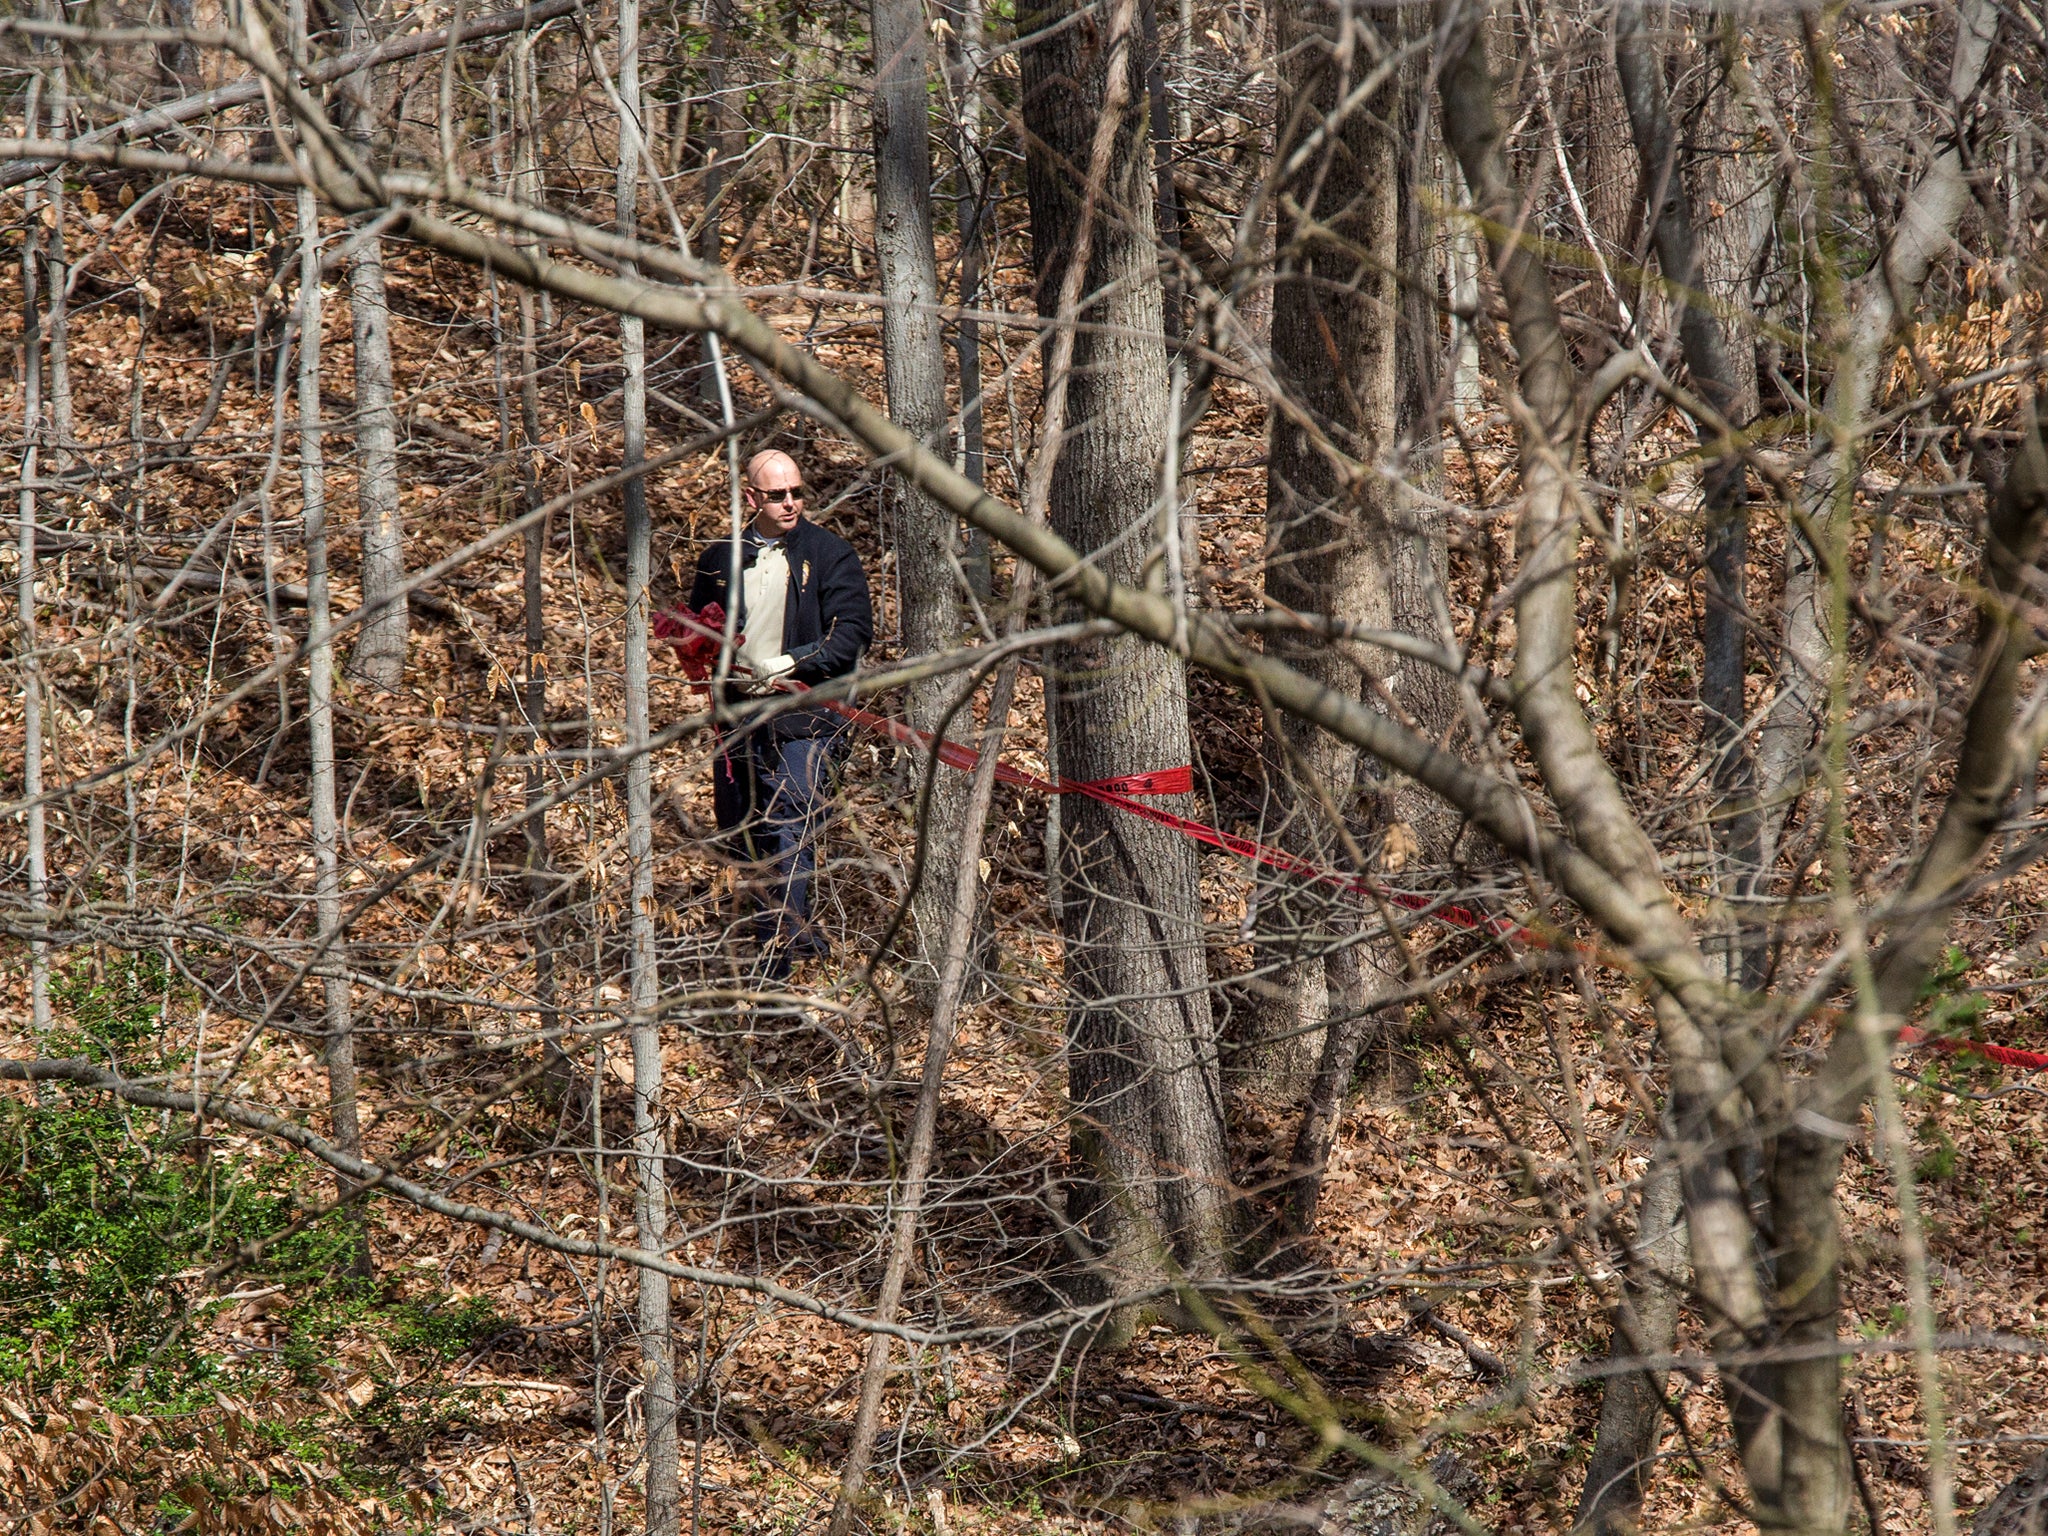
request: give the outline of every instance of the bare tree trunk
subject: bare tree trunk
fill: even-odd
[[[881,1322],[895,1321],[915,1244],[915,1235],[933,1155],[946,1066],[973,955],[979,888],[979,862],[995,778],[995,770],[1011,702],[1016,663],[1004,664],[994,687],[965,811],[955,878],[948,896],[949,913],[939,980],[928,1033],[917,1108],[901,1177],[884,1276],[874,1314]],[[889,1336],[880,1332],[870,1335],[856,1419],[828,1529],[829,1536],[846,1536],[856,1515],[876,1437],[889,1353]]]
[[[339,863],[340,846],[333,708],[335,670],[330,593],[327,508],[321,415],[323,322],[318,202],[310,188],[297,192],[299,272],[297,395],[300,481],[307,578],[308,652],[307,721],[310,763],[309,808],[313,842],[316,918],[324,959],[322,973],[325,1036],[322,1048],[328,1077],[330,1127],[335,1144],[352,1157],[362,1155],[351,990],[348,978]],[[304,2],[293,0],[290,19],[294,54],[303,58],[306,47]],[[366,1232],[356,1235],[356,1267],[366,1276],[372,1267]],[[345,1198],[352,1186],[338,1175],[337,1190]]]
[[[1432,189],[1444,156],[1436,129],[1430,57],[1415,55],[1400,73],[1398,115],[1394,122],[1398,223],[1396,271],[1415,276],[1400,283],[1395,365],[1396,490],[1394,555],[1389,602],[1394,628],[1455,652],[1459,644],[1450,623],[1448,515],[1439,501],[1444,483],[1443,430],[1438,398],[1447,364],[1435,278],[1446,264],[1433,229],[1436,213]],[[1389,828],[1406,826],[1413,848],[1404,864],[1399,858],[1384,860],[1388,873],[1398,875],[1410,864],[1443,868],[1451,862],[1463,820],[1451,806],[1410,781],[1380,781],[1381,813]],[[1438,742],[1451,742],[1462,709],[1457,683],[1438,667],[1410,664],[1393,668],[1382,681],[1418,731]],[[1399,7],[1389,29],[1402,45],[1423,43],[1432,28],[1428,12],[1418,7]],[[1378,763],[1367,757],[1366,766],[1378,775]]]
[[[1348,1092],[1360,1054],[1374,1027],[1375,1017],[1370,1009],[1354,1008],[1326,1019],[1322,1032],[1320,1057],[1305,1093],[1290,1164],[1292,1174],[1281,1231],[1288,1237],[1301,1237],[1312,1230],[1322,1188],[1341,1127]],[[1322,958],[1325,972],[1333,978],[1332,991],[1341,996],[1359,996],[1364,991],[1356,945],[1335,949]]]
[[[399,495],[390,320],[381,237],[357,242],[347,264],[354,349],[358,517],[363,603],[370,611],[361,628],[350,661],[350,673],[378,689],[395,690],[403,684],[409,624]],[[360,155],[369,156],[377,130],[379,111],[375,72],[366,70],[343,82],[341,124]],[[342,0],[340,12],[345,50],[367,48],[376,41],[373,23],[361,0]]]
[[[1688,165],[1681,162],[1665,88],[1664,50],[1648,35],[1641,9],[1632,5],[1617,9],[1612,25],[1622,93],[1640,162],[1642,197],[1649,214],[1654,249],[1678,317],[1683,355],[1699,396],[1733,428],[1747,427],[1754,404],[1754,376],[1751,368],[1747,401],[1735,369],[1719,315],[1700,291],[1701,249],[1688,191]],[[1703,503],[1707,597],[1702,622],[1702,698],[1720,814],[1711,819],[1728,866],[1725,885],[1738,900],[1753,889],[1759,823],[1753,806],[1754,772],[1745,739],[1747,504],[1745,463],[1732,444],[1705,476]],[[1761,942],[1744,942],[1739,930],[1727,933],[1729,979],[1751,987],[1761,985],[1766,954]],[[1705,444],[1720,435],[1704,420],[1696,428]]]
[[[1717,312],[1699,298],[1699,242],[1666,94],[1663,50],[1648,36],[1638,7],[1619,7],[1613,21],[1616,64],[1640,166],[1641,187],[1654,248],[1676,310],[1683,354],[1699,396],[1731,426],[1745,426],[1754,400],[1745,406]],[[1722,887],[1739,899],[1754,882],[1757,823],[1751,800],[1754,776],[1744,737],[1746,506],[1744,461],[1731,446],[1706,475],[1703,499],[1709,593],[1703,625],[1703,700],[1720,815],[1712,819],[1728,865]],[[1606,1378],[1596,1449],[1577,1517],[1578,1528],[1606,1535],[1633,1526],[1645,1496],[1663,1423],[1661,1374],[1631,1372]],[[1642,1262],[1631,1276],[1629,1303],[1614,1321],[1610,1360],[1669,1353],[1675,1344],[1677,1263]],[[1760,985],[1765,952],[1723,920],[1724,972],[1737,984]],[[1644,1197],[1644,1255],[1656,1253],[1651,1224],[1664,1220],[1663,1205],[1678,1201],[1674,1168]],[[1704,420],[1697,427],[1705,444],[1720,435]]]
[[[1271,340],[1275,382],[1314,425],[1308,428],[1286,410],[1272,410],[1269,430],[1266,595],[1271,606],[1377,628],[1390,628],[1396,547],[1394,482],[1376,469],[1394,451],[1399,400],[1395,368],[1400,314],[1395,272],[1399,215],[1396,146],[1387,126],[1401,92],[1395,83],[1332,126],[1326,156],[1312,159],[1283,198]],[[1289,1101],[1300,1098],[1319,1064],[1326,1018],[1357,1015],[1364,1003],[1358,964],[1326,965],[1324,955],[1356,922],[1348,899],[1294,888],[1266,904],[1281,939],[1258,948],[1259,967],[1279,967],[1254,1006],[1236,1064],[1250,1084]],[[1324,807],[1349,817],[1362,777],[1358,749],[1295,719],[1270,721],[1266,769],[1280,810],[1284,847],[1326,867],[1342,861],[1346,836]],[[1280,164],[1311,131],[1332,118],[1354,83],[1337,42],[1338,15],[1319,6],[1298,5],[1275,12],[1276,52],[1282,73]],[[1383,662],[1314,636],[1272,636],[1269,649],[1328,688],[1360,700],[1368,695],[1367,666],[1386,674]]]
[[[1078,796],[1068,796],[1060,843],[1069,1010],[1069,1077],[1078,1159],[1094,1177],[1079,1206],[1115,1294],[1187,1272],[1212,1275],[1230,1264],[1234,1219],[1193,846],[1183,836]],[[1156,526],[1157,477],[1166,449],[1168,391],[1145,135],[1143,74],[1133,3],[1116,4],[1106,29],[1077,26],[1078,0],[1058,0],[1023,19],[1023,109],[1031,150],[1026,167],[1040,312],[1073,326],[1057,299],[1073,266],[1086,328],[1074,331],[1066,401],[1071,433],[1042,451],[1059,455],[1049,474],[1052,528],[1120,582],[1143,578],[1147,541],[1127,535]],[[1179,657],[1125,634],[1063,648],[1052,658],[1059,680],[1054,716],[1062,774],[1085,782],[1188,763],[1187,677]],[[1101,174],[1099,205],[1079,176]]]
[[[873,124],[876,150],[876,248],[882,298],[883,349],[890,415],[899,425],[936,451],[942,451],[947,416],[943,335],[933,237],[928,89],[928,32],[921,0],[872,0],[871,13],[876,65]],[[891,495],[901,597],[901,634],[907,655],[942,653],[959,642],[962,617],[954,565],[959,522],[909,480],[892,476]],[[935,995],[954,897],[943,878],[925,878],[912,898],[917,952],[910,976],[927,1000]],[[953,867],[960,846],[968,787],[957,775],[941,774],[931,784],[925,864],[935,872]],[[951,680],[936,676],[907,690],[906,715],[918,730],[937,731],[946,713]]]
[[[728,98],[733,82],[731,60],[733,21],[732,0],[702,0],[705,44],[702,62],[705,102],[706,167],[703,188],[704,215],[700,234],[702,254],[711,263],[722,262],[726,193],[734,160],[744,147],[744,135],[733,128],[739,117]],[[713,341],[709,336],[698,338],[699,364],[696,376],[697,393],[704,410],[716,420],[721,407],[720,373],[712,355]]]
[[[49,400],[52,466],[60,473],[70,467],[74,442],[73,399],[69,361],[68,270],[65,245],[67,202],[62,171],[52,173],[47,185],[48,229],[45,259],[48,316],[46,342],[50,394]],[[52,131],[57,137],[68,133],[66,72],[60,62],[53,72]]]
[[[639,1181],[635,1213],[642,1247],[661,1252],[668,1225],[665,1136],[655,1110],[663,1087],[654,916],[654,870],[649,705],[651,526],[644,480],[637,477],[626,483],[623,496],[626,541],[625,710],[630,763],[627,769],[628,850],[631,875],[629,990],[632,1010],[633,1126]],[[643,1367],[643,1415],[646,1427],[646,1515],[648,1536],[677,1536],[680,1520],[678,1420],[668,1277],[643,1269],[639,1279],[638,1321]],[[619,152],[616,199],[618,229],[628,236],[636,230],[641,153],[640,0],[621,0],[618,45]],[[637,318],[621,317],[623,468],[630,469],[645,460],[646,396],[644,324]]]
[[[37,558],[38,461],[45,432],[42,392],[43,358],[38,266],[41,260],[37,199],[33,185],[24,193],[23,296],[23,447],[20,470],[18,512],[17,652],[22,666],[24,748],[23,796],[31,802],[26,814],[28,894],[31,925],[40,931],[48,925],[47,818],[39,798],[43,791],[43,690],[38,648],[36,576]],[[30,941],[31,1026],[39,1047],[51,1027],[47,941],[37,936]],[[39,78],[30,87],[25,132],[35,135]]]
[[[982,110],[980,76],[985,50],[981,0],[947,0],[947,72],[954,111],[955,219],[960,241],[960,302],[963,312],[953,335],[961,404],[959,468],[977,487],[985,483],[984,412],[982,402],[981,327],[975,311],[985,303],[983,272],[986,250],[986,160],[982,153]],[[979,529],[966,531],[962,561],[972,592],[984,602],[991,596],[993,579],[990,542]]]
[[[741,136],[733,130],[737,115],[727,97],[732,85],[730,60],[733,22],[732,0],[704,0],[706,43],[704,66],[708,152],[704,187],[705,221],[701,236],[703,256],[714,264],[722,260],[723,202],[733,164],[744,145]],[[715,384],[709,384],[704,397],[714,408],[717,404]]]
[[[199,57],[197,47],[187,39],[159,43],[156,50],[159,68],[165,77],[165,83],[181,94],[192,89],[198,82]],[[190,30],[195,26],[195,0],[165,0],[165,22],[170,28]]]
[[[1818,1066],[1795,1082],[1757,1036],[1759,1020],[1710,977],[1660,875],[1655,851],[1605,760],[1571,689],[1576,610],[1572,565],[1579,524],[1567,501],[1583,398],[1541,260],[1512,236],[1515,202],[1474,7],[1441,0],[1441,116],[1489,233],[1518,359],[1524,413],[1514,711],[1571,838],[1626,894],[1639,953],[1657,953],[1659,1034],[1671,1071],[1673,1116],[1698,1293],[1722,1368],[1724,1391],[1756,1519],[1766,1528],[1835,1536],[1846,1522],[1852,1480],[1841,1400],[1840,1213],[1834,1193],[1845,1148],[1872,1089],[1891,1107],[1887,1057],[1945,942],[1950,920],[1996,827],[2014,776],[2021,620],[2011,598],[2031,579],[2048,513],[2048,453],[2029,407],[2015,464],[1990,516],[1973,684],[1952,793],[1899,901],[1888,940],[1864,973],[1855,1024],[1839,1027]],[[1892,298],[1917,291],[1964,200],[1961,144],[1948,144],[1908,198],[1890,248],[1841,334],[1826,440],[1838,457],[1818,506],[1847,502],[1847,468],[1874,388],[1877,358],[1898,315]],[[1959,99],[1974,91],[1996,35],[1998,10],[1976,0],[1963,6],[1951,83]],[[1848,571],[1836,536],[1828,601],[1832,635],[1820,633],[1802,676],[1819,681],[1839,644]],[[1932,1436],[1939,1440],[1939,1389],[1929,1309],[1920,1305],[1915,1353]],[[1733,1162],[1745,1145],[1760,1151],[1764,1177],[1748,1183]],[[1932,1491],[1938,1527],[1945,1517],[1946,1483],[1937,1470]],[[1817,55],[1832,46],[1825,36],[1809,34]],[[1909,1198],[1910,1165],[1897,1173]]]
[[[1163,313],[1165,337],[1171,344],[1186,334],[1186,284],[1176,264],[1182,248],[1182,216],[1173,164],[1174,132],[1157,16],[1157,0],[1140,0],[1149,128],[1155,168],[1155,217],[1164,273]]]
[[[1599,244],[1598,255],[1611,268],[1628,257],[1637,227],[1634,205],[1635,179],[1628,127],[1614,79],[1600,53],[1597,35],[1557,80],[1562,120],[1557,126],[1565,140],[1571,172],[1590,227]],[[1578,21],[1571,10],[1549,12],[1561,29]]]
[[[1645,1366],[1606,1378],[1594,1451],[1572,1528],[1589,1536],[1624,1536],[1637,1528],[1666,1423],[1664,1370]],[[1646,1176],[1623,1300],[1614,1313],[1608,1362],[1621,1364],[1669,1354],[1674,1346],[1685,1255],[1682,1194],[1676,1164],[1660,1157]]]
[[[533,745],[523,775],[524,802],[531,807],[546,796],[544,758],[547,746],[546,643],[544,560],[549,528],[543,521],[528,524],[522,538],[523,672],[518,696],[522,723]],[[531,289],[518,288],[518,426],[515,432],[509,418],[501,422],[501,445],[515,452],[523,512],[531,513],[541,505],[540,457],[541,443],[535,305]],[[533,929],[535,991],[543,1033],[557,1029],[553,910],[556,886],[546,815],[543,811],[526,822],[526,882]],[[511,45],[512,85],[510,192],[536,207],[539,177],[531,118],[532,86],[531,38],[522,36]],[[579,1088],[572,1059],[552,1038],[543,1045],[549,1094],[560,1105],[576,1104]],[[500,399],[501,415],[510,418],[510,400]]]
[[[1759,408],[1756,344],[1758,331],[1751,298],[1753,269],[1773,229],[1773,168],[1755,146],[1756,120],[1752,105],[1735,89],[1729,76],[1742,65],[1746,24],[1754,19],[1754,11],[1732,6],[1716,13],[1717,34],[1699,36],[1700,65],[1707,77],[1707,98],[1700,111],[1702,151],[1686,157],[1679,169],[1688,179],[1691,206],[1711,214],[1703,225],[1695,219],[1697,267],[1694,285],[1707,299],[1721,326],[1726,373],[1733,395],[1728,414],[1738,424],[1755,421]]]

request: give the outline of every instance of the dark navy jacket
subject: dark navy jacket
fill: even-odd
[[[873,611],[865,574],[854,548],[840,537],[801,517],[783,542],[790,572],[780,649],[796,663],[790,677],[809,686],[852,672],[873,637]],[[698,611],[713,601],[736,613],[736,634],[748,631],[743,582],[737,596],[728,596],[731,558],[729,538],[710,544],[699,558],[688,604]],[[777,733],[811,735],[832,728],[833,718],[811,710],[779,720]],[[750,527],[742,537],[742,570],[751,568],[761,544]]]

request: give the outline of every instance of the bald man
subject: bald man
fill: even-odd
[[[872,608],[864,570],[851,544],[805,519],[801,470],[789,454],[770,449],[752,456],[742,486],[750,520],[740,539],[738,592],[733,593],[734,552],[730,538],[711,543],[698,560],[689,604],[698,611],[715,602],[736,613],[736,631],[744,638],[732,663],[728,703],[772,691],[781,679],[812,685],[852,672],[873,637]],[[826,949],[809,921],[817,829],[825,808],[832,754],[844,737],[845,722],[825,709],[802,709],[783,714],[765,724],[728,733],[714,767],[714,804],[720,830],[737,838],[751,859],[775,864],[775,890],[756,918],[760,974],[770,981],[787,977],[793,957]]]

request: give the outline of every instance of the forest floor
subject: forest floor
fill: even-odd
[[[549,1251],[386,1198],[361,1218],[375,1279],[350,1274],[347,1219],[305,1220],[334,1189],[320,1166],[218,1121],[201,1128],[56,1087],[0,1105],[0,1505],[29,1529],[600,1531],[636,1529],[640,1380],[631,1270]],[[1311,1256],[1349,1290],[1339,1348],[1298,1352],[1361,1435],[1410,1458],[1450,1451],[1473,1472],[1472,1517],[1496,1532],[1564,1530],[1590,1449],[1598,1389],[1573,1373],[1606,1349],[1605,1276],[1571,1267],[1547,1193],[1591,1178],[1624,1203],[1649,1147],[1637,1066],[1652,1055],[1643,1009],[1598,1013],[1562,978],[1446,988],[1438,1030],[1363,1087],[1346,1117]],[[878,1273],[873,1220],[888,1154],[872,1128],[878,1102],[901,1123],[917,1074],[921,1016],[887,971],[869,988],[863,967],[901,893],[914,765],[883,741],[856,745],[820,891],[840,951],[797,977],[833,1028],[890,1071],[872,1094],[820,1032],[734,1027],[717,966],[741,893],[709,845],[708,741],[692,737],[657,758],[657,896],[671,983],[711,1023],[671,1032],[676,1221],[705,1232],[678,1257],[864,1305]],[[320,1127],[319,997],[267,958],[311,929],[305,737],[265,687],[54,810],[53,860],[104,942],[58,953],[55,1034],[31,1037],[25,953],[6,951],[0,1053],[82,1054],[167,1081],[240,1052],[237,1096]],[[1112,1358],[1053,1334],[915,1350],[888,1390],[881,1489],[903,1530],[1135,1530],[1303,1491],[1351,1466],[1256,1388],[1267,1351],[1246,1317],[1233,1337],[1152,1327]],[[191,458],[45,500],[44,663],[53,695],[50,773],[64,780],[107,766],[196,718],[303,632],[299,613],[266,614],[261,571],[302,582],[291,455],[268,498],[274,398],[243,353]],[[505,838],[416,874],[365,918],[355,963],[389,980],[356,993],[365,1031],[365,1122],[374,1155],[462,1198],[576,1234],[631,1240],[630,1163],[557,1138],[559,1108],[535,1083],[522,839]],[[996,984],[966,1015],[946,1103],[941,1180],[958,1198],[935,1223],[916,1295],[923,1322],[1027,1325],[1064,1253],[1040,1193],[1066,1156],[1057,937],[1045,903],[1044,804],[1004,789],[990,824]],[[500,720],[523,654],[517,543],[477,557],[416,610],[407,687],[384,696],[342,684],[339,719],[352,892],[463,836],[506,739]],[[687,1515],[692,1531],[811,1531],[829,1505],[856,1400],[861,1338],[743,1292],[677,1285]],[[276,249],[249,200],[185,193],[110,238],[83,278],[70,340],[79,436],[102,463],[124,461],[129,422],[174,439],[205,411],[216,357],[246,336]],[[2048,1343],[2048,1101],[2021,1080],[1947,1057],[1902,1078],[1939,1328]],[[491,323],[513,303],[465,271],[394,251],[392,285],[411,567],[441,558],[505,520],[519,491],[498,443]],[[1880,1154],[1859,1142],[1844,1173],[1849,1371],[1867,1493],[1887,1532],[1927,1530],[1925,1452],[1895,1190]],[[561,752],[621,744],[621,517],[606,497],[560,518],[547,557],[549,704]],[[1256,608],[1263,537],[1264,416],[1250,391],[1226,379],[1196,449],[1205,602]],[[1963,1508],[1975,1508],[2034,1455],[2048,1415],[2048,1358],[1991,1348],[1944,1355],[1939,1371]],[[2006,1044],[2048,1046],[2020,985],[2048,975],[2048,889],[2030,877],[1964,924],[1940,1004]],[[618,455],[615,331],[606,316],[564,311],[544,335],[545,490],[551,495],[609,471]],[[590,1019],[623,1012],[616,939],[626,880],[622,799],[607,787],[554,813],[550,838],[587,914],[560,969]],[[774,216],[739,274],[782,330],[881,397],[874,311],[825,291],[852,273],[796,269],[807,231]],[[1674,1435],[1645,1520],[1653,1530],[1741,1528],[1716,1484],[1731,1475],[1726,1419],[1710,1378],[1671,1379],[1695,1461]],[[880,600],[878,662],[891,657],[897,610],[880,488],[852,449],[819,434],[801,446],[815,513],[861,549]],[[1606,729],[1637,734],[1640,786],[1690,762],[1696,720],[1667,649],[1633,633]],[[1259,718],[1243,700],[1196,680],[1197,783],[1215,821],[1259,832]],[[659,567],[678,579],[727,517],[723,460],[705,456],[650,477]],[[1254,1202],[1292,1140],[1291,1116],[1244,1093],[1233,1104],[1238,1161]],[[1240,972],[1250,882],[1232,859],[1204,854],[1216,974]],[[239,597],[164,584],[238,500],[244,506],[209,558],[255,577]],[[1483,526],[1454,553],[1460,624],[1481,626],[1486,563],[1506,532]],[[586,1055],[613,1148],[630,1073],[620,1039]],[[351,394],[347,305],[328,306],[325,375],[338,428]],[[1042,697],[1024,680],[1007,753],[1043,768]],[[1032,402],[1030,364],[989,400],[989,437],[1000,448]],[[0,794],[20,794],[21,698],[0,698]],[[1416,1316],[1418,1298],[1513,1371],[1511,1391]],[[656,723],[691,715],[699,697],[657,657]],[[346,535],[353,498],[344,429],[330,437],[330,496]],[[780,1205],[756,1221],[729,1221],[736,1168]],[[695,351],[661,344],[655,383],[670,390]],[[352,545],[337,549],[337,612],[354,607]],[[500,813],[519,804],[509,769],[481,797]],[[693,432],[673,410],[656,419],[658,449]],[[1573,1148],[1565,1100],[1575,1097],[1594,1166]],[[123,617],[154,601],[154,625],[124,643]],[[124,551],[159,574],[139,588],[119,574]],[[1029,289],[1004,268],[1003,303],[1022,314]],[[161,302],[140,308],[130,276],[151,276]],[[21,312],[11,267],[0,312]],[[998,452],[990,488],[1015,486]]]

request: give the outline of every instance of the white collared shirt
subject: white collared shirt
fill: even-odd
[[[739,649],[739,659],[756,680],[767,681],[790,671],[794,664],[784,650],[785,617],[789,585],[789,566],[785,540],[759,540],[753,564],[743,573],[745,627],[744,642]]]

